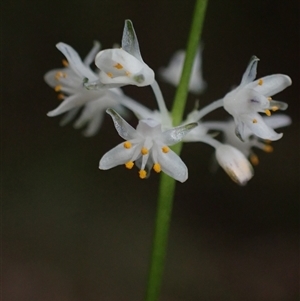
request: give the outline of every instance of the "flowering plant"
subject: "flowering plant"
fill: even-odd
[[[164,80],[178,87],[172,110],[168,110],[158,83],[155,79],[154,71],[143,61],[134,27],[130,20],[125,21],[121,48],[101,50],[98,41],[83,62],[71,46],[59,42],[56,47],[65,55],[64,68],[49,71],[45,76],[45,81],[59,93],[57,97],[63,101],[57,108],[49,112],[48,116],[52,117],[65,113],[61,123],[63,125],[76,118],[74,125],[78,129],[86,124],[85,136],[92,136],[99,130],[105,111],[110,115],[117,132],[125,141],[105,153],[100,160],[99,169],[106,170],[122,164],[130,170],[135,164],[139,169],[139,176],[142,180],[148,177],[152,168],[157,173],[163,172],[161,179],[157,220],[153,248],[152,262],[150,268],[146,300],[157,300],[161,281],[166,243],[175,184],[175,180],[184,183],[188,178],[188,168],[180,157],[181,143],[196,142],[206,143],[214,148],[216,160],[234,182],[244,186],[253,176],[253,166],[259,162],[251,148],[257,147],[269,152],[273,149],[265,140],[275,141],[281,138],[282,134],[275,133],[274,129],[290,124],[290,118],[285,115],[271,116],[271,111],[284,110],[288,107],[286,103],[272,100],[271,96],[277,94],[291,84],[291,80],[287,75],[277,74],[255,80],[258,58],[253,56],[242,78],[241,84],[223,97],[200,109],[196,108],[188,114],[185,120],[182,118],[188,91],[200,94],[206,86],[202,75],[201,64],[202,60],[199,41],[207,1],[198,0],[196,6],[187,50],[177,52],[167,68],[161,69],[160,74]],[[125,95],[121,88],[126,85],[133,85],[138,87],[151,86],[157,102],[158,110],[153,111],[137,101]],[[203,121],[204,116],[219,108],[223,108],[232,116],[230,121]],[[127,110],[133,112],[138,120],[138,127],[134,128],[121,116],[128,117]],[[216,138],[216,131],[223,133],[223,141]],[[98,69],[94,70],[89,67],[94,59]],[[263,117],[258,113],[265,113],[268,117]]]

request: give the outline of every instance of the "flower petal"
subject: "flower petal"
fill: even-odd
[[[240,116],[241,119],[250,130],[257,136],[263,139],[267,139],[273,141],[279,140],[283,135],[282,133],[277,133],[270,127],[265,123],[263,118],[258,114],[246,114],[248,115],[244,115]]]
[[[274,129],[284,127],[290,125],[292,122],[291,118],[289,116],[282,114],[277,114],[269,117],[265,117],[263,118],[265,122],[267,125],[268,126]]]
[[[117,112],[112,109],[107,109],[106,112],[112,117],[114,124],[115,127],[119,135],[125,140],[130,140],[135,138],[138,137],[138,134],[135,129],[124,120]]]
[[[162,171],[166,173],[166,174],[183,183],[187,180],[188,176],[188,170],[185,164],[177,154],[170,149],[167,153],[163,153],[162,151],[158,151],[157,154],[157,158],[158,162],[161,166]]]
[[[101,49],[101,45],[99,41],[94,41],[94,45],[90,52],[88,54],[85,58],[83,62],[86,66],[88,66],[92,63],[94,62],[96,55],[100,50]]]
[[[138,40],[134,29],[132,21],[127,19],[125,22],[122,39],[122,48],[127,52],[135,57],[142,62],[143,62],[140,51],[139,46]]]
[[[244,86],[250,83],[255,79],[257,71],[257,64],[259,60],[260,59],[255,56],[252,56],[245,72],[243,75],[242,80],[240,84],[240,86]]]
[[[173,128],[162,133],[162,141],[167,145],[173,145],[181,141],[186,134],[193,129],[198,126],[198,123],[194,123],[196,122],[192,123],[191,123]]]
[[[84,65],[81,59],[76,51],[70,46],[64,43],[60,42],[56,46],[65,56],[69,62],[70,66],[79,77],[83,79],[88,77],[89,81],[95,81],[99,78],[85,65]]]
[[[267,76],[257,80],[247,85],[246,88],[248,88],[253,89],[259,93],[267,97],[272,96],[280,92],[292,84],[291,78],[289,76],[281,74],[275,74],[273,75]]]
[[[120,165],[124,164],[129,161],[130,161],[132,157],[134,154],[136,147],[136,145],[128,149],[124,147],[124,143],[121,143],[109,151],[105,154],[104,154],[99,163],[99,169],[106,170],[114,167]]]

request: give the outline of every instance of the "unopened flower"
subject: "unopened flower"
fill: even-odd
[[[245,185],[252,177],[254,173],[252,166],[242,152],[235,148],[229,145],[224,144],[220,144],[216,149],[216,158],[219,164],[231,178],[235,182],[241,185]]]
[[[252,133],[261,138],[274,141],[280,139],[283,135],[277,133],[265,123],[262,117],[259,113],[264,113],[268,116],[271,116],[271,111],[284,110],[289,106],[286,103],[272,100],[271,96],[276,94],[288,87],[292,83],[289,76],[281,74],[276,74],[268,76],[255,80],[258,57],[253,56],[244,74],[240,85],[224,97],[224,107],[234,118],[236,126],[235,133],[241,140],[245,140],[245,129],[248,128]]]
[[[100,51],[97,55],[95,61],[96,66],[100,69],[100,82],[111,87],[118,87],[126,85],[135,85],[140,87],[150,85],[154,82],[154,72],[143,60],[141,56],[138,41],[131,21],[126,19],[122,39],[122,48],[118,49],[109,49]],[[86,83],[87,87],[97,86],[97,83]]]
[[[176,86],[179,84],[185,58],[185,50],[178,50],[172,57],[169,64],[166,68],[161,68],[159,71],[160,76],[164,81]],[[190,76],[189,89],[190,92],[197,94],[201,93],[207,86],[206,82],[203,80],[202,71],[202,64],[201,51],[202,50],[198,49],[194,61],[191,74]]]
[[[87,137],[95,134],[100,126],[105,110],[109,107],[120,107],[120,92],[116,89],[111,89],[87,90],[83,85],[84,79],[88,78],[94,81],[98,79],[98,75],[94,72],[93,72],[89,66],[93,61],[98,50],[99,52],[100,44],[96,42],[93,48],[83,62],[76,51],[69,45],[62,43],[58,43],[57,47],[65,56],[67,60],[63,60],[63,68],[49,71],[45,76],[45,80],[58,94],[58,98],[62,101],[58,107],[46,114],[51,117],[66,113],[61,123],[63,125],[69,122],[76,117],[82,107],[83,109],[80,116],[74,124],[75,129],[87,124],[88,125],[84,133]]]
[[[120,144],[105,154],[101,159],[99,164],[99,168],[105,170],[124,164],[126,168],[131,169],[134,165],[135,161],[140,169],[138,174],[142,179],[147,177],[147,172],[146,168],[152,168],[158,173],[162,171],[180,182],[186,181],[188,177],[188,171],[186,166],[179,156],[168,147],[181,141],[185,134],[197,126],[197,122],[186,125],[177,127],[164,131],[161,130],[161,124],[153,119],[146,119],[140,120],[136,129],[132,127],[118,114],[113,109],[108,109],[107,112],[112,118],[116,129],[119,135],[126,141]]]

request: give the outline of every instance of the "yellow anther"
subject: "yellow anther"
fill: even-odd
[[[161,172],[161,167],[159,163],[155,163],[153,166],[154,171],[158,173]]]
[[[129,149],[133,146],[132,145],[129,141],[125,141],[127,142],[124,142],[123,146],[125,147],[123,148]]]
[[[61,85],[56,85],[58,86],[55,86],[54,90],[57,92],[61,91],[62,87]]]
[[[69,65],[68,61],[64,59],[63,58],[62,63],[64,67],[68,67]]]
[[[251,154],[250,159],[251,163],[255,166],[259,164],[259,160],[257,156],[255,154]]]
[[[253,119],[252,121],[253,123],[257,123],[257,119]]]
[[[141,150],[142,155],[147,155],[149,151],[148,150],[147,148],[143,147]]]
[[[124,68],[123,67],[121,64],[117,63],[118,64],[114,65],[114,68],[119,69],[119,70]]]
[[[270,145],[265,145],[263,149],[264,151],[268,153],[273,152],[273,147]]]
[[[58,99],[60,100],[64,100],[65,99],[65,95],[61,93],[60,92],[57,96]]]
[[[60,71],[56,73],[55,78],[57,80],[58,80],[62,77],[66,78],[66,73],[64,73]]]
[[[271,140],[265,139],[264,142],[268,144],[272,143],[272,141]]]
[[[267,116],[271,116],[271,114],[270,110],[266,109],[265,112],[265,113]]]
[[[272,100],[272,97],[267,97],[267,100],[270,101]]]
[[[109,72],[107,73],[106,73],[108,77],[112,78],[113,76],[113,74]]]
[[[131,161],[127,161],[129,162],[125,163],[125,167],[128,169],[132,169],[132,168],[134,165],[135,164]]]
[[[132,74],[130,72],[126,71],[125,74],[126,76],[130,76]]]
[[[146,178],[147,172],[144,170],[140,170],[139,173],[139,177],[142,179]]]
[[[274,106],[270,109],[274,112],[276,111],[280,109],[279,108],[278,106]]]
[[[162,148],[162,152],[164,153],[168,153],[170,149],[168,148],[170,147],[165,146],[163,147]]]
[[[258,85],[261,85],[259,86],[263,85],[263,80],[261,79],[258,80]]]

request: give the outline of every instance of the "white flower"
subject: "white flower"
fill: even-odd
[[[79,128],[86,124],[88,125],[84,133],[85,136],[91,136],[95,134],[100,127],[104,112],[109,107],[120,107],[120,93],[123,93],[118,89],[111,89],[87,90],[83,85],[83,81],[87,78],[93,81],[98,79],[98,75],[91,70],[89,66],[94,59],[96,54],[99,51],[100,45],[97,41],[83,63],[76,51],[68,45],[63,43],[58,43],[57,47],[65,56],[67,60],[63,60],[64,68],[49,71],[45,76],[45,80],[58,94],[58,99],[63,100],[57,108],[47,113],[47,115],[51,117],[66,113],[60,124],[65,125],[76,117],[82,107],[83,109],[81,114],[74,125],[75,128]]]
[[[161,77],[164,81],[176,86],[179,84],[185,58],[185,50],[178,50],[172,57],[168,66],[168,67],[159,69],[159,73]],[[189,87],[189,91],[196,94],[201,93],[205,89],[207,85],[203,78],[201,70],[202,66],[201,50],[198,48],[194,61],[190,78]]]
[[[118,87],[131,84],[131,85],[135,85],[140,87],[150,85],[154,82],[154,71],[146,64],[145,64],[141,56],[138,41],[131,21],[126,19],[122,39],[122,49],[109,49],[101,51],[97,54],[95,61],[96,66],[100,69],[100,82],[111,87]],[[86,85],[92,87],[96,84],[90,83],[92,84],[87,83]]]
[[[253,56],[244,74],[240,85],[235,89],[227,94],[224,98],[224,107],[234,118],[236,126],[235,133],[241,140],[245,140],[245,128],[248,128],[252,133],[261,138],[274,141],[280,139],[283,135],[277,133],[270,127],[266,124],[261,116],[258,112],[264,113],[268,116],[272,115],[270,111],[283,110],[287,109],[287,103],[272,100],[271,96],[276,94],[288,87],[292,83],[289,76],[281,74],[276,74],[264,77],[254,81],[256,74],[257,63],[259,59],[257,57]]]
[[[208,128],[209,130],[213,130],[222,131],[224,135],[223,140],[225,144],[228,144],[236,148],[242,152],[247,158],[249,157],[252,164],[257,165],[259,161],[257,156],[252,149],[253,147],[261,149],[266,152],[272,152],[273,150],[272,146],[269,143],[272,141],[264,141],[256,136],[254,136],[250,130],[246,128],[244,134],[244,141],[242,141],[234,134],[235,124],[233,120],[222,122],[204,122],[203,126]],[[275,129],[287,126],[291,124],[291,119],[288,115],[279,114],[268,117],[263,117],[263,120],[269,128]]]
[[[156,173],[162,171],[180,182],[186,181],[188,177],[188,171],[186,166],[178,155],[167,146],[173,145],[181,141],[184,136],[192,129],[197,126],[197,122],[164,131],[161,130],[161,124],[153,119],[146,119],[140,120],[136,129],[132,127],[118,114],[113,109],[108,109],[107,112],[112,118],[116,129],[119,135],[126,141],[120,144],[105,154],[101,159],[99,164],[99,168],[105,170],[115,167],[115,166],[125,164],[126,168],[131,169],[134,165],[134,161],[140,168],[139,175],[142,179],[147,177],[146,167],[153,168]]]
[[[241,185],[245,185],[252,177],[254,173],[252,166],[242,152],[235,148],[229,145],[224,144],[220,144],[216,149],[216,158],[221,167],[222,167],[231,178],[235,182]]]

